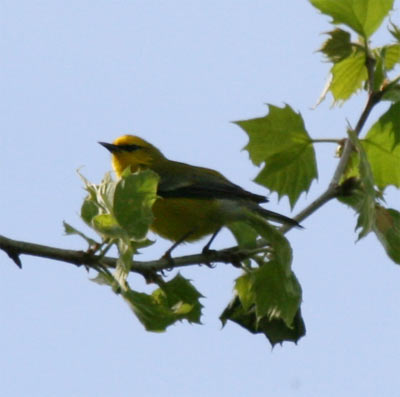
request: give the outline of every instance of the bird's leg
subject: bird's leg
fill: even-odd
[[[211,250],[209,249],[212,243],[216,237],[219,232],[220,232],[221,228],[218,228],[213,234],[210,239],[204,247],[203,246],[202,253],[205,254]]]
[[[209,254],[214,250],[210,250],[210,247],[215,238],[219,232],[220,232],[221,228],[218,228],[213,234],[210,239],[207,243],[203,248],[202,250],[202,254],[205,255]],[[214,266],[209,262],[211,261],[206,261],[205,263],[208,267],[212,268]]]
[[[178,246],[186,240],[193,232],[194,231],[190,231],[186,233],[178,240],[166,251],[162,257],[162,259],[166,259],[170,264],[172,268],[174,264],[174,262],[171,256],[171,252]]]

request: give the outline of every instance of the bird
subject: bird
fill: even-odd
[[[118,179],[129,166],[131,173],[149,169],[160,175],[157,191],[157,198],[152,208],[154,219],[150,227],[153,232],[166,239],[170,240],[175,243],[170,249],[168,254],[178,245],[184,242],[194,242],[206,236],[211,235],[211,239],[204,248],[203,252],[207,250],[215,237],[223,227],[239,221],[250,221],[255,218],[264,222],[268,220],[297,227],[302,227],[296,220],[264,208],[259,205],[268,202],[267,197],[250,192],[233,183],[216,170],[192,165],[168,159],[158,148],[138,136],[130,135],[124,135],[115,139],[112,143],[98,142],[112,154],[112,167]]]

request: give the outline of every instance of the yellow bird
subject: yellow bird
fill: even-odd
[[[212,240],[222,227],[238,221],[246,221],[250,213],[261,218],[300,227],[297,221],[280,214],[262,208],[259,204],[269,201],[266,197],[249,192],[231,182],[218,172],[212,169],[195,166],[167,159],[157,148],[138,136],[126,135],[118,137],[113,143],[98,142],[112,153],[112,166],[118,178],[126,168],[130,167],[131,172],[147,169],[151,169],[159,175],[160,179],[157,193],[160,198],[156,200],[153,207],[154,220],[150,229],[157,234],[176,243],[173,247],[184,241],[191,242],[198,240],[207,235],[213,235],[206,247],[208,248]]]

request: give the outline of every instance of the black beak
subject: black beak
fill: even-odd
[[[119,146],[109,143],[101,142],[97,142],[104,147],[109,151],[112,153],[113,153],[117,152],[121,150]]]

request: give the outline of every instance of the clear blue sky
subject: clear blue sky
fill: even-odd
[[[158,146],[170,158],[218,169],[234,182],[261,194],[263,189],[251,182],[257,172],[241,149],[247,142],[245,134],[230,121],[265,115],[265,102],[281,106],[286,102],[302,113],[312,137],[344,137],[347,120],[354,125],[366,98],[359,97],[342,107],[331,110],[329,100],[315,110],[311,110],[325,83],[330,68],[316,51],[325,37],[320,33],[329,30],[328,19],[322,16],[305,1],[109,1],[2,1],[0,6],[1,44],[1,129],[0,162],[2,186],[0,219],[1,233],[9,237],[66,248],[86,249],[81,239],[63,236],[62,221],[84,228],[78,216],[84,193],[76,168],[95,183],[110,169],[110,156],[96,141],[109,141],[125,133],[138,134]],[[264,336],[254,336],[232,323],[222,329],[218,317],[232,295],[233,280],[241,273],[223,264],[214,269],[196,266],[182,271],[204,295],[204,326],[177,324],[163,334],[146,333],[124,302],[110,291],[89,281],[86,270],[38,258],[24,257],[22,272],[1,251],[0,255],[0,394],[6,396],[212,396],[395,396],[399,389],[400,269],[390,261],[372,235],[355,244],[355,214],[340,204],[331,202],[304,222],[305,231],[295,230],[288,235],[294,250],[294,269],[303,287],[303,312],[308,334],[296,345],[287,343],[272,350]],[[297,206],[295,213],[325,188],[336,163],[334,145],[318,146],[319,180]],[[159,239],[137,259],[157,259],[170,244]],[[287,200],[272,194],[270,208],[290,215]],[[220,248],[233,243],[228,231],[214,243]],[[400,195],[392,189],[387,198],[389,205],[398,206]],[[179,254],[198,252],[202,245],[180,247]],[[132,277],[131,286],[148,290],[139,277]],[[383,41],[389,36],[385,32],[376,38]]]

